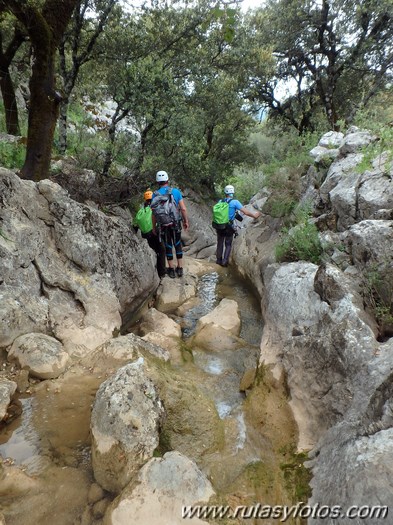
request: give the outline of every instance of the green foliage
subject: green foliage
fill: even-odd
[[[276,244],[275,252],[276,258],[278,262],[288,262],[301,260],[311,262],[315,264],[320,264],[323,251],[323,247],[320,240],[317,227],[311,221],[311,213],[309,207],[298,207],[294,214],[294,219],[292,227],[283,228],[280,241]]]
[[[260,126],[260,131],[252,135],[253,142],[257,145],[262,161],[257,170],[263,174],[263,184],[270,191],[270,196],[264,207],[264,212],[276,217],[287,217],[295,208],[300,197],[301,177],[306,173],[311,161],[309,151],[318,143],[319,135],[315,133],[300,136],[289,129],[286,133],[278,127],[268,123]]]
[[[243,203],[248,203],[252,196],[256,194],[264,185],[264,177],[262,172],[258,169],[247,169],[244,167],[235,168],[233,176],[225,180],[225,184],[230,184],[234,185],[236,193],[236,199]]]
[[[393,333],[393,269],[388,257],[385,261],[379,264],[375,264],[363,272],[363,285],[362,290],[365,303],[373,314],[380,328],[382,337],[387,333]]]
[[[25,159],[26,151],[26,147],[22,144],[18,142],[0,142],[0,166],[11,169],[20,169],[23,165]]]
[[[340,0],[321,2],[314,0],[301,0],[289,2],[285,0],[274,0],[268,3],[252,18],[250,30],[256,34],[262,48],[273,46],[277,58],[274,72],[264,83],[252,78],[249,88],[254,90],[254,97],[270,110],[269,114],[287,126],[293,126],[301,134],[308,130],[315,130],[322,114],[329,128],[334,130],[339,119],[349,122],[360,107],[368,105],[375,95],[391,82],[390,76],[393,30],[393,9],[391,0],[358,2],[355,11],[351,2]],[[283,102],[277,93],[277,88],[287,83],[291,79],[292,92]]]
[[[384,153],[386,154],[385,167],[385,171],[387,172],[391,169],[393,157],[393,129],[390,124],[381,126],[375,132],[378,137],[377,141],[370,144],[367,147],[363,148],[363,160],[357,165],[356,169],[359,173],[363,173],[364,171],[372,169],[372,163],[380,156]],[[374,125],[370,126],[374,128]]]

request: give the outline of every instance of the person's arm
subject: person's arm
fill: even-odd
[[[180,212],[182,216],[184,228],[185,231],[187,231],[189,227],[189,225],[186,207],[183,199],[181,199],[178,204]]]
[[[258,211],[254,212],[252,212],[247,209],[243,207],[239,209],[241,210],[240,211],[247,216],[252,217],[252,218],[256,219],[262,214]]]

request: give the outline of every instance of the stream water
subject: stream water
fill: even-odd
[[[210,271],[200,278],[198,286],[199,303],[185,313],[183,335],[186,345],[192,336],[198,319],[213,309],[224,296],[237,301],[241,320],[240,344],[234,349],[217,352],[193,348],[193,361],[182,365],[184,374],[197,382],[206,395],[213,399],[225,429],[225,445],[221,451],[204,458],[201,467],[211,479],[220,500],[230,504],[250,504],[258,502],[274,505],[292,502],[280,469],[277,451],[292,442],[295,436],[294,426],[288,415],[284,389],[273,385],[266,377],[253,390],[254,394],[247,396],[238,388],[245,371],[256,369],[262,332],[262,323],[258,300],[241,280],[227,269],[219,272]],[[105,508],[112,498],[108,495],[98,504],[91,495],[94,480],[90,460],[90,413],[96,390],[104,378],[87,370],[84,376],[69,374],[63,379],[37,382],[31,395],[20,395],[22,414],[0,431],[0,454],[5,464],[17,466],[9,484],[0,482],[0,500],[7,525],[101,525]],[[262,523],[269,525],[270,521],[247,519],[247,524]],[[52,502],[56,502],[56,515],[54,519]],[[231,520],[235,524],[244,522]]]

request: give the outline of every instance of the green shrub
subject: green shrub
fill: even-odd
[[[23,166],[25,158],[26,150],[24,145],[16,142],[0,142],[0,166],[10,169],[19,169]]]
[[[236,199],[243,203],[248,203],[252,196],[256,194],[264,185],[264,178],[263,174],[260,170],[256,169],[248,170],[244,168],[235,169],[234,175],[225,183],[234,185],[236,193]]]
[[[372,169],[372,162],[383,153],[387,152],[387,161],[385,169],[389,170],[391,168],[393,157],[393,129],[390,125],[386,125],[379,128],[379,130],[375,132],[378,137],[378,141],[370,144],[363,149],[363,160],[357,165],[356,169],[358,173],[364,173],[364,171]]]
[[[252,138],[259,146],[262,162],[258,169],[264,186],[271,192],[263,211],[275,217],[286,217],[291,214],[299,200],[301,189],[301,178],[307,171],[311,163],[309,152],[318,142],[320,135],[314,133],[301,136],[290,131],[286,132],[271,126],[262,126],[259,139],[255,133]]]
[[[320,240],[318,230],[315,224],[310,221],[311,212],[308,206],[304,206],[297,209],[294,215],[294,225],[290,228],[283,228],[280,241],[277,244],[275,250],[276,260],[279,262],[288,262],[302,260],[311,262],[315,264],[320,264],[323,251],[323,247]]]
[[[392,335],[393,331],[393,269],[388,258],[382,264],[374,265],[363,273],[363,284],[362,289],[364,301],[367,306],[374,316],[379,326],[382,338],[386,335]]]

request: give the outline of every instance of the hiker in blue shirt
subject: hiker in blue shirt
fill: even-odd
[[[235,220],[237,212],[239,211],[245,215],[257,219],[260,215],[260,211],[252,212],[243,207],[243,206],[238,200],[234,199],[235,188],[231,185],[227,185],[224,190],[225,196],[223,200],[229,204],[229,221],[224,229],[216,229],[217,238],[216,263],[224,267],[228,266],[230,256],[231,252],[233,239],[235,232],[233,225],[233,221]]]
[[[156,173],[156,180],[160,187],[153,193],[153,232],[156,232],[158,226],[160,235],[164,243],[167,261],[169,267],[167,271],[169,277],[175,278],[175,276],[182,277],[183,273],[182,256],[183,258],[181,235],[182,223],[185,231],[187,231],[189,227],[187,212],[181,192],[176,188],[169,187],[169,178],[166,171],[161,170]],[[172,221],[167,224],[159,223],[158,212],[156,213],[154,209],[154,198],[158,195],[166,195],[168,194],[173,197],[174,205],[174,214],[175,216]],[[174,262],[173,247],[175,250],[177,265],[175,270]]]
[[[136,215],[134,220],[135,224],[133,227],[136,233],[140,228],[142,238],[146,239],[149,245],[154,251],[157,257],[157,267],[156,265],[157,272],[160,278],[164,277],[166,275],[165,260],[165,250],[163,245],[160,241],[157,234],[153,232],[153,225],[151,209],[151,204],[153,193],[150,189],[144,192],[144,204],[140,211]]]

